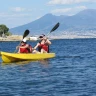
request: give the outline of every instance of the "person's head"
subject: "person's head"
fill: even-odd
[[[43,36],[39,36],[39,39],[42,40],[43,38]]]
[[[26,39],[25,38],[21,41],[21,45],[25,45],[26,43]]]
[[[45,38],[43,37],[46,35],[43,34],[39,36],[40,41],[41,40]]]

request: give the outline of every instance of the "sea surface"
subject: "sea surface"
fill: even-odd
[[[50,52],[52,52],[56,53],[56,57],[48,60],[44,60],[32,62],[26,61],[10,63],[3,63],[1,57],[0,60],[0,96],[96,96],[96,39],[63,39],[61,40],[52,40],[52,45],[50,45]],[[16,47],[19,43],[20,42],[0,42],[0,51],[13,52],[14,52]],[[35,46],[37,42],[31,42],[33,41],[29,42],[27,43],[30,43],[33,47]]]

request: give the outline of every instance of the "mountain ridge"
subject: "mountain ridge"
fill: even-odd
[[[29,29],[31,33],[31,34],[35,35],[39,35],[43,33],[45,33],[45,34],[49,32],[54,26],[58,21],[60,24],[60,26],[56,31],[62,32],[65,31],[71,32],[69,31],[80,31],[80,33],[82,29],[82,31],[95,30],[96,28],[96,9],[87,9],[82,11],[81,11],[78,13],[72,16],[63,16],[65,15],[57,16],[53,15],[49,13],[50,14],[46,14],[40,18],[32,22],[30,22],[27,24],[13,28],[10,29],[10,32],[12,32],[12,34],[23,34],[23,32],[27,29]]]

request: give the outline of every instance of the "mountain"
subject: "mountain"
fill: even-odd
[[[42,34],[40,33],[44,32],[42,33],[50,31],[51,29],[58,21],[60,18],[60,20],[64,18],[64,16],[56,16],[51,14],[47,14],[45,15],[39,19],[36,20],[27,24],[17,27],[10,29],[10,33],[11,32],[14,34],[23,34],[23,32],[27,29],[29,29],[31,33],[36,34]]]
[[[11,32],[14,34],[23,34],[26,29],[29,29],[31,33],[31,34],[36,35],[45,33],[46,34],[50,31],[57,22],[60,22],[60,26],[56,31],[62,32],[65,31],[71,32],[72,31],[81,31],[81,30],[83,31],[96,30],[96,9],[87,9],[85,10],[84,10],[72,16],[66,16],[60,15],[62,16],[56,16],[51,14],[47,14],[40,18],[34,21],[24,25],[20,26],[10,29],[10,33]]]

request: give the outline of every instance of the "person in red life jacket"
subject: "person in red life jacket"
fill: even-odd
[[[26,43],[26,39],[23,39],[21,42],[20,46],[17,46],[17,48],[18,50],[19,48],[18,53],[32,53],[32,46]]]
[[[38,51],[42,53],[49,53],[49,46],[51,43],[50,39],[49,41],[48,39],[44,34],[40,36],[39,35],[40,42],[38,43],[37,44],[33,49],[39,48],[38,49]]]

